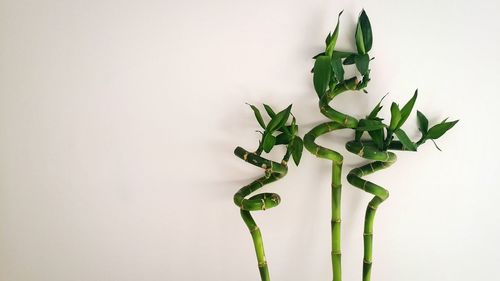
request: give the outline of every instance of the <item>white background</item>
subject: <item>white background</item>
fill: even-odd
[[[247,103],[266,102],[280,110],[291,102],[303,133],[326,119],[319,112],[309,70],[313,63],[311,57],[322,50],[325,36],[335,26],[337,13],[344,8],[338,47],[354,51],[354,27],[358,13],[364,6],[371,20],[374,34],[372,73],[369,94],[349,93],[334,99],[334,107],[362,118],[387,91],[384,114],[387,118],[389,101],[406,102],[418,86],[420,93],[416,107],[436,122],[448,116],[461,122],[439,141],[441,153],[429,142],[416,153],[398,153],[399,161],[392,167],[369,178],[391,190],[391,196],[379,209],[375,222],[373,281],[454,280],[493,280],[500,264],[499,231],[498,131],[500,40],[499,1],[178,1],[45,1],[1,0],[0,5],[0,281],[205,280],[259,281],[251,238],[232,201],[233,192],[263,173],[231,154],[237,144],[253,150],[258,142],[257,124]],[[264,189],[281,194],[283,204],[271,210],[253,213],[263,232],[272,280],[331,280],[330,258],[330,163],[305,152],[299,169],[293,166],[284,179]],[[343,200],[343,280],[361,280],[362,228],[365,207],[371,196],[351,187],[344,179]],[[319,142],[346,155],[344,171],[365,162],[342,147],[351,134],[342,132],[325,137]],[[418,138],[414,113],[405,127],[412,138]],[[283,150],[278,149],[270,156],[279,158]]]

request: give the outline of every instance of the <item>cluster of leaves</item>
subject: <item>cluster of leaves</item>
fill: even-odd
[[[366,118],[359,120],[355,135],[355,140],[359,141],[364,132],[368,132],[371,139],[378,149],[384,151],[390,148],[390,144],[394,139],[394,134],[406,150],[416,151],[417,147],[429,139],[433,141],[437,139],[443,135],[456,124],[459,120],[447,122],[447,118],[440,123],[435,125],[429,129],[428,126],[428,119],[418,110],[417,115],[418,127],[422,134],[421,140],[414,142],[412,141],[401,127],[405,123],[412,111],[418,95],[418,90],[416,90],[412,98],[400,109],[399,105],[393,102],[390,109],[391,113],[391,119],[389,125],[382,123],[383,119],[377,116],[382,108],[381,102],[384,98],[378,103]]]
[[[424,114],[417,110],[417,116],[418,128],[422,135],[420,140],[416,144],[421,144],[428,140],[432,141],[438,150],[441,150],[434,141],[439,138],[445,134],[449,130],[459,121],[457,120],[448,122],[447,120],[448,118],[430,128],[428,126],[428,120]]]
[[[299,165],[303,149],[303,140],[298,135],[298,127],[296,123],[296,119],[291,112],[292,105],[277,113],[267,104],[263,104],[265,110],[270,117],[270,121],[266,124],[258,108],[253,105],[249,105],[252,109],[259,124],[264,131],[262,132],[262,139],[259,143],[259,151],[262,150],[267,153],[269,153],[275,145],[285,145],[287,150],[287,154],[290,153],[296,165]],[[293,116],[290,125],[286,125],[290,116]]]
[[[339,23],[342,12],[338,14],[338,21],[333,33],[329,33],[325,41],[326,45],[325,51],[313,57],[315,61],[314,67],[312,71],[314,73],[313,80],[315,90],[320,98],[328,91],[333,91],[337,86],[345,81],[344,76],[345,73],[344,66],[355,64],[357,69],[362,76],[362,81],[354,85],[352,89],[359,90],[364,90],[370,80],[369,75],[370,72],[369,67],[370,58],[368,54],[372,47],[373,38],[372,35],[371,25],[364,9],[359,16],[355,36],[357,49],[357,53],[340,51],[334,50],[339,32]]]

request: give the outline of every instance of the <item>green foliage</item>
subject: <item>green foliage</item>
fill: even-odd
[[[371,50],[372,46],[373,39],[372,34],[371,25],[367,15],[365,11],[363,10],[360,15],[358,19],[358,22],[355,36],[357,49],[359,54],[365,54]]]
[[[393,102],[390,109],[391,111],[391,119],[389,129],[392,131],[396,130],[399,123],[401,119],[401,112],[398,105],[397,104]]]
[[[331,67],[330,57],[323,55],[318,57],[317,56],[314,66],[314,73],[313,77],[314,87],[316,92],[320,98],[324,95],[328,87],[330,81],[332,68]]]
[[[288,158],[291,155],[297,166],[300,162],[303,149],[303,141],[298,135],[298,127],[296,123],[296,118],[291,113],[292,105],[277,113],[267,104],[263,104],[264,107],[270,118],[270,121],[266,124],[258,108],[249,104],[259,124],[264,130],[261,141],[260,140],[258,152],[260,149],[267,153],[268,153],[277,145],[286,145]],[[290,118],[292,115],[292,119],[289,125],[286,124]]]
[[[423,134],[421,135],[426,135],[428,130],[428,120],[425,116],[424,114],[419,111],[417,111],[417,115],[418,127],[419,131]]]
[[[423,113],[417,111],[418,128],[422,135],[421,139],[417,142],[413,142],[401,128],[411,114],[415,104],[418,94],[417,89],[411,99],[400,109],[396,103],[391,103],[391,118],[389,126],[382,123],[382,119],[377,116],[383,107],[381,103],[385,96],[381,100],[364,119],[360,120],[356,129],[355,136],[355,141],[360,141],[364,131],[368,131],[372,141],[380,150],[388,150],[393,140],[394,133],[401,144],[403,149],[411,151],[416,151],[418,146],[422,144],[427,140],[435,140],[439,138],[454,126],[459,121],[452,121],[448,122],[447,119],[429,129],[428,126],[428,120]]]
[[[430,128],[427,134],[427,138],[435,140],[439,138],[443,135],[455,125],[458,121],[457,119],[456,121],[448,122],[443,121],[443,122],[436,125]]]
[[[355,58],[355,63],[358,70],[362,75],[366,75],[369,69],[369,63],[370,59],[367,53],[362,55],[357,55]]]
[[[335,50],[339,32],[341,11],[338,16],[337,23],[333,32],[328,34],[325,41],[326,45],[325,50],[312,58],[316,60],[312,71],[313,75],[314,88],[320,100],[326,92],[330,92],[335,95],[334,90],[347,88],[351,90],[362,90],[366,92],[365,88],[370,80],[369,73],[370,71],[369,66],[370,58],[367,52],[371,49],[372,43],[371,25],[364,10],[359,17],[355,37],[358,48],[357,53]],[[347,85],[347,81],[354,81],[351,76],[348,80],[345,76],[345,72],[344,65],[356,64],[356,67],[362,77],[361,81],[356,80],[355,85]]]
[[[331,57],[333,53],[335,47],[339,32],[340,15],[341,16],[343,12],[342,10],[338,15],[337,24],[333,33],[334,34],[331,34],[329,33],[326,40],[326,49],[325,53],[329,56]]]
[[[260,126],[264,129],[266,125],[265,124],[263,120],[262,116],[259,110],[254,105],[248,104],[252,109],[254,112],[256,118]]]
[[[276,114],[270,106],[266,104],[263,104],[264,107],[270,118],[273,118]]]
[[[417,149],[417,147],[415,143],[411,141],[405,132],[401,129],[396,129],[394,133],[395,133],[398,138],[401,142],[405,149],[412,151],[416,151]]]
[[[303,150],[303,141],[300,137],[296,136],[293,140],[291,144],[292,156],[292,157],[294,161],[297,166],[299,165]]]
[[[336,81],[341,82],[345,81],[344,80],[344,71],[341,58],[332,58],[331,61],[331,65],[333,73],[336,79]]]
[[[397,128],[400,128],[405,122],[408,118],[413,108],[417,98],[418,94],[418,89],[417,89],[414,94],[412,98],[404,105],[400,112],[401,113],[401,117],[399,122],[397,126]]]

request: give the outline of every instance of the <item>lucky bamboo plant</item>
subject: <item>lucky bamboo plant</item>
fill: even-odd
[[[455,125],[458,121],[447,122],[446,119],[429,129],[427,119],[421,112],[417,112],[418,124],[422,137],[417,142],[413,142],[401,128],[410,115],[417,97],[417,90],[411,100],[400,109],[396,103],[392,103],[391,110],[391,120],[389,125],[384,124],[382,119],[377,116],[382,107],[380,101],[366,118],[360,120],[332,109],[329,105],[333,98],[342,93],[350,90],[355,91],[363,90],[366,94],[365,88],[370,80],[370,74],[369,63],[371,59],[367,53],[371,50],[373,39],[371,25],[366,13],[362,11],[359,17],[354,37],[357,49],[357,53],[334,50],[339,30],[339,21],[333,33],[327,35],[325,51],[314,57],[313,80],[315,90],[319,98],[319,105],[321,113],[331,120],[315,127],[304,136],[304,145],[312,154],[332,161],[332,209],[331,228],[332,248],[331,257],[332,261],[333,281],[342,281],[341,264],[341,243],[340,234],[341,214],[340,210],[341,202],[341,175],[343,156],[336,151],[317,145],[314,140],[322,135],[335,130],[347,128],[355,131],[355,139],[346,144],[347,150],[367,159],[375,161],[350,171],[347,177],[349,183],[375,196],[368,205],[365,217],[364,236],[363,281],[370,281],[372,262],[373,225],[376,208],[388,197],[388,191],[382,187],[366,180],[362,179],[363,176],[388,167],[396,161],[396,155],[388,150],[401,150],[416,151],[418,146],[429,140],[434,141],[440,137]],[[346,80],[344,78],[345,71],[344,66],[354,64],[362,80],[354,76]],[[370,140],[361,139],[364,132],[368,132]]]
[[[298,129],[295,118],[291,113],[291,105],[276,114],[269,105],[264,104],[264,108],[271,119],[266,125],[262,116],[258,108],[252,105],[250,105],[259,124],[264,131],[260,132],[262,137],[257,148],[254,152],[250,152],[238,146],[234,151],[234,154],[245,161],[264,170],[264,175],[256,180],[241,188],[234,196],[234,202],[240,209],[240,213],[251,234],[255,248],[261,280],[266,281],[270,280],[269,272],[264,250],[263,239],[259,228],[251,215],[250,211],[261,211],[275,207],[280,203],[280,198],[278,194],[274,193],[262,193],[254,195],[249,198],[245,198],[267,184],[278,180],[285,176],[288,170],[287,164],[291,156],[296,165],[300,163],[303,147],[303,140],[297,135]],[[281,162],[277,162],[266,159],[261,156],[262,152],[268,153],[277,145],[284,145],[286,149]],[[292,116],[291,124],[286,126],[289,116]]]
[[[315,56],[315,62],[313,70],[314,87],[319,99],[319,107],[322,114],[331,120],[315,127],[304,136],[304,145],[308,151],[318,157],[332,161],[332,175],[331,188],[332,204],[331,227],[331,256],[333,275],[333,280],[342,281],[341,263],[341,176],[343,157],[339,152],[315,144],[315,139],[324,134],[337,130],[346,128],[355,130],[358,126],[358,119],[335,110],[328,104],[339,94],[349,91],[362,91],[366,92],[365,88],[370,80],[370,73],[369,66],[370,58],[368,54],[372,45],[372,39],[370,22],[364,10],[358,18],[355,36],[357,47],[357,52],[349,52],[334,50],[339,32],[339,20],[334,31],[327,36],[325,51]],[[354,64],[362,79],[360,80],[355,76],[345,79],[344,65],[351,65]],[[340,20],[341,12],[338,17]]]
[[[372,262],[373,228],[375,213],[379,205],[388,198],[389,192],[381,186],[369,181],[363,179],[362,177],[391,166],[397,159],[396,154],[389,150],[399,150],[416,151],[419,146],[428,140],[434,141],[442,136],[458,122],[458,120],[449,122],[446,119],[430,128],[428,128],[428,120],[421,112],[417,111],[417,115],[418,127],[422,135],[418,142],[413,142],[401,128],[409,116],[414,106],[417,96],[417,90],[413,96],[401,109],[394,101],[391,106],[391,117],[389,125],[382,123],[383,119],[376,117],[382,108],[380,101],[366,118],[359,121],[354,140],[347,143],[346,148],[348,151],[366,159],[374,161],[351,170],[347,176],[347,179],[349,183],[375,196],[368,204],[365,215],[363,238],[364,242],[363,275],[363,281],[370,281]],[[364,132],[368,132],[370,139],[365,141],[361,139]],[[395,135],[398,140],[394,140]]]
[[[263,281],[269,280],[269,273],[265,257],[261,233],[249,211],[265,210],[276,206],[280,203],[279,195],[272,193],[261,193],[246,199],[245,197],[265,185],[283,177],[287,171],[287,162],[291,155],[296,164],[299,164],[303,145],[312,155],[332,161],[331,200],[332,204],[331,217],[331,260],[334,281],[342,281],[341,250],[341,180],[343,157],[339,152],[319,145],[315,143],[316,138],[333,131],[343,129],[352,129],[355,138],[344,146],[347,150],[371,161],[350,171],[347,176],[347,182],[375,196],[368,204],[365,215],[363,239],[364,245],[363,271],[362,275],[363,281],[369,281],[371,276],[372,262],[373,228],[375,213],[378,207],[390,195],[386,189],[362,178],[365,176],[388,167],[396,161],[396,154],[391,151],[416,151],[419,146],[429,140],[433,142],[442,136],[458,122],[445,120],[429,128],[429,121],[421,112],[417,111],[418,128],[422,135],[416,143],[410,139],[402,127],[411,114],[418,95],[417,90],[409,101],[401,108],[395,102],[390,106],[391,118],[389,124],[385,124],[378,114],[381,110],[382,99],[366,117],[359,120],[349,115],[333,109],[330,104],[335,97],[346,92],[362,92],[367,93],[366,88],[370,80],[369,64],[372,59],[367,52],[371,51],[373,39],[371,25],[366,12],[362,11],[358,19],[354,37],[356,44],[356,52],[340,51],[335,48],[339,32],[339,21],[342,11],[338,16],[337,24],[333,32],[328,34],[324,51],[314,57],[313,78],[314,88],[318,96],[320,112],[330,120],[316,126],[304,136],[304,143],[297,135],[297,125],[293,114],[290,126],[285,126],[290,114],[291,106],[276,114],[270,107],[264,104],[265,109],[272,120],[266,125],[258,109],[251,105],[257,120],[263,129],[262,138],[256,151],[249,152],[237,146],[234,153],[246,162],[265,169],[265,175],[240,189],[234,196],[234,202],[241,210],[241,216],[251,232],[257,256],[260,274]],[[286,151],[281,164],[261,157],[262,152],[269,152],[276,145],[286,145]],[[354,64],[356,72],[353,76],[345,78],[346,67]],[[363,138],[365,131],[370,139]]]

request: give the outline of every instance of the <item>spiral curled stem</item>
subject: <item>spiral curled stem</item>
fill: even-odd
[[[381,186],[369,181],[363,179],[362,177],[386,168],[392,165],[397,159],[396,154],[386,151],[379,150],[374,144],[369,142],[351,141],[346,144],[346,149],[351,152],[361,157],[374,161],[351,170],[347,176],[348,182],[354,186],[374,195],[374,197],[369,203],[366,210],[364,224],[364,231],[363,235],[364,245],[363,272],[363,281],[370,281],[372,262],[373,230],[374,219],[377,208],[382,202],[388,198],[389,192]],[[390,146],[394,149],[402,149],[400,142],[396,142]]]
[[[256,152],[249,152],[241,147],[237,147],[234,152],[236,156],[253,165],[261,168],[265,170],[265,175],[261,177],[249,184],[241,188],[234,196],[234,203],[240,207],[240,213],[243,220],[247,226],[251,234],[256,253],[261,280],[266,281],[270,280],[268,267],[265,255],[263,241],[261,232],[250,212],[269,209],[277,206],[280,202],[280,198],[278,194],[272,193],[261,193],[253,196],[247,199],[246,197],[261,188],[265,185],[278,180],[285,176],[288,170],[287,163],[290,157],[290,153],[288,150],[283,158],[282,162],[278,163],[264,158],[260,156],[261,151],[260,147]]]
[[[319,106],[322,114],[334,121],[323,123],[315,127],[304,136],[304,145],[309,152],[320,158],[327,159],[332,161],[332,179],[331,183],[332,193],[331,238],[331,255],[333,275],[333,280],[338,281],[342,281],[341,266],[341,191],[342,187],[341,182],[341,175],[343,160],[343,156],[339,153],[333,150],[321,146],[315,143],[316,138],[327,133],[337,130],[347,128],[356,128],[358,122],[354,117],[341,113],[330,107],[329,102],[338,95],[346,91],[355,89],[357,84],[357,79],[354,77],[336,86],[333,90],[328,92],[323,95],[319,102]]]

